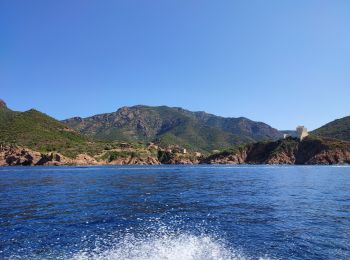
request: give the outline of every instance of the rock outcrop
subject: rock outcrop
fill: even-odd
[[[0,166],[49,166],[72,165],[97,165],[102,163],[93,158],[84,154],[79,154],[76,158],[72,159],[64,156],[58,153],[51,152],[49,153],[42,153],[29,149],[16,146],[0,146]]]
[[[0,166],[15,166],[46,165],[54,165],[62,163],[66,163],[66,161],[62,161],[63,157],[61,155],[52,153],[48,154],[44,154],[28,149],[15,146],[2,146],[0,149]]]
[[[247,149],[239,149],[238,151],[232,152],[226,151],[221,153],[215,154],[201,160],[201,163],[212,164],[244,164],[246,160],[247,156]]]
[[[160,163],[157,158],[155,158],[150,156],[142,158],[143,157],[127,157],[123,158],[123,157],[115,159],[107,164],[116,165],[159,165]]]
[[[173,152],[160,150],[159,152],[158,150],[158,160],[159,160],[161,164],[198,164],[200,161],[201,159],[202,158],[197,156],[189,154],[184,154]]]
[[[80,154],[76,156],[75,159],[71,160],[71,163],[75,165],[100,165],[104,163],[102,161],[98,161],[93,157],[86,154]]]
[[[188,164],[198,164],[199,162],[200,161],[192,158],[178,157],[174,157],[167,161],[163,161],[162,164],[185,164],[183,165]]]

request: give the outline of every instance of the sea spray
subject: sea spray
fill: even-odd
[[[241,260],[252,259],[238,250],[231,247],[222,237],[223,233],[221,231],[219,237],[214,230],[207,231],[205,223],[198,224],[190,229],[185,228],[186,224],[181,220],[174,220],[170,223],[166,224],[155,219],[140,229],[124,230],[124,233],[116,232],[103,238],[95,238],[94,247],[87,247],[74,254],[71,258],[75,260]]]
[[[128,234],[121,238],[115,240],[115,244],[108,249],[104,247],[98,247],[91,249],[82,250],[71,258],[78,260],[86,260],[90,259],[99,260],[178,260],[226,260],[235,259],[239,260],[248,259],[240,253],[228,247],[221,241],[217,240],[213,237],[206,235],[202,235],[198,236],[184,233],[180,234],[163,233],[156,235],[138,237],[131,234]]]

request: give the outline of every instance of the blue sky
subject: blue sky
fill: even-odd
[[[193,110],[203,110],[217,115],[235,117],[244,116],[254,120],[263,121],[279,129],[293,129],[298,123],[313,129],[333,119],[350,115],[350,1],[332,0],[237,1],[229,0],[214,1],[166,0],[106,0],[102,1],[80,0],[49,1],[45,0],[2,0],[0,4],[0,98],[4,99],[12,109],[22,111],[33,107],[59,119],[75,116],[87,116],[99,113],[115,111],[119,107],[140,104],[178,106]]]

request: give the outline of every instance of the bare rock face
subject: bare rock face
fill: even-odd
[[[44,165],[60,165],[65,163],[65,161],[62,161],[63,156],[55,153],[44,154],[24,148],[13,146],[0,147],[0,166],[21,166]]]
[[[247,150],[242,150],[238,152],[233,154],[227,152],[216,154],[213,155],[202,160],[201,163],[212,164],[244,164],[246,160],[247,156]]]
[[[161,164],[198,164],[200,161],[200,157],[191,155],[189,154],[175,153],[171,151],[159,151],[158,156],[160,158],[158,158]]]
[[[267,159],[266,164],[295,164],[295,156],[291,154],[284,153],[280,153],[282,154],[275,155]]]
[[[128,156],[130,157],[121,157],[109,162],[109,164],[114,165],[159,165],[160,163],[157,158],[152,157],[150,156],[143,158],[136,157],[132,157]]]
[[[40,158],[39,160],[35,162],[35,165],[60,165],[62,156],[58,154],[50,153],[48,154],[41,154]]]
[[[30,165],[34,165],[36,161],[40,159],[40,153],[35,152],[27,150],[22,148],[9,146],[1,146],[0,151],[0,166],[5,166]]]
[[[80,154],[74,159],[68,158],[58,153],[51,152],[49,153],[42,153],[30,150],[30,149],[13,146],[0,146],[0,166],[49,166],[72,165],[96,165],[101,163],[92,157],[85,154]]]
[[[186,158],[177,157],[173,158],[163,164],[180,164],[187,165],[198,164],[199,162],[198,160],[190,158]]]
[[[312,157],[304,163],[307,164],[325,164],[329,165],[338,164],[350,164],[350,151],[345,151],[341,149],[337,149],[333,150],[323,151],[322,152]]]
[[[296,156],[298,149],[297,151],[298,146],[296,144],[294,147],[290,147],[283,149],[279,152],[270,154],[267,158],[266,160],[266,164],[295,164],[296,162]]]
[[[72,164],[77,165],[99,165],[103,163],[101,162],[99,162],[94,158],[86,154],[78,154],[75,159],[72,160]]]
[[[321,138],[323,139],[311,140],[313,139],[305,139],[305,141],[301,142],[299,148],[298,152],[296,156],[296,164],[329,164],[327,165],[336,164],[350,164],[350,142],[336,140],[334,139]]]

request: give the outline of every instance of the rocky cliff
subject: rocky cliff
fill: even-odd
[[[301,165],[322,164],[350,164],[350,143],[333,139],[317,138],[310,137],[305,139],[301,143],[298,139],[290,138],[273,142],[260,142],[243,146],[230,151],[226,151],[221,153],[215,154],[203,159],[200,163],[217,164],[297,164]]]
[[[66,157],[61,154],[53,152],[47,153],[42,153],[26,148],[15,146],[0,146],[0,166],[49,166],[72,165],[97,165],[102,163],[97,161],[96,159],[88,155],[84,154],[79,154],[74,159]]]
[[[144,148],[142,149],[136,149],[133,147],[127,147],[123,149],[116,149],[105,151],[101,154],[94,156],[86,154],[79,154],[72,158],[67,157],[57,152],[52,152],[44,153],[13,145],[0,145],[0,166],[52,166],[75,165],[148,165],[171,164],[195,164],[199,163],[199,157],[197,157],[193,154],[184,154],[173,151],[166,151],[161,149],[157,150]]]

